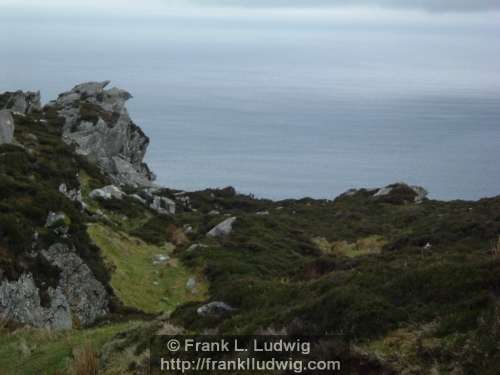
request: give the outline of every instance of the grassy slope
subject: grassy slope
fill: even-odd
[[[27,329],[19,330],[13,333],[0,332],[0,375],[52,375],[58,371],[63,372],[71,361],[73,350],[88,344],[97,351],[114,336],[120,332],[126,331],[138,326],[138,322],[129,322],[82,330],[76,330],[55,333],[43,330]]]
[[[186,289],[187,280],[194,275],[181,264],[177,259],[173,258],[165,265],[153,265],[153,257],[157,255],[165,255],[172,256],[173,246],[168,244],[158,246],[146,243],[139,239],[99,224],[93,224],[88,230],[90,236],[97,246],[101,248],[103,255],[111,270],[111,285],[120,299],[125,305],[137,308],[148,313],[170,312],[179,305],[188,301],[203,300],[205,297],[206,287],[201,278],[199,277],[195,294]]]

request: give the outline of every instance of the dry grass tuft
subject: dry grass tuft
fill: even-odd
[[[75,351],[73,360],[69,368],[68,373],[72,375],[98,375],[99,371],[99,361],[97,353],[94,350],[89,344],[88,344]]]

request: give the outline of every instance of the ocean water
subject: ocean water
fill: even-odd
[[[304,197],[332,198],[352,187],[375,187],[398,181],[404,181],[426,187],[434,199],[473,199],[500,194],[500,27],[498,15],[449,15],[389,12],[381,18],[372,16],[350,18],[344,14],[299,13],[270,15],[265,12],[208,15],[175,13],[158,16],[121,16],[86,14],[39,14],[18,12],[0,14],[0,91],[20,89],[41,90],[45,102],[82,81],[111,79],[112,84],[129,90],[135,97],[128,103],[132,118],[152,138],[146,161],[158,176],[158,182],[169,187],[191,190],[232,185],[239,191],[273,199]]]

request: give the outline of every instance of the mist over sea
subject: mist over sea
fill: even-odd
[[[0,15],[0,90],[41,90],[45,102],[82,81],[110,79],[113,85],[127,89],[134,95],[128,106],[132,117],[152,140],[146,160],[158,177],[158,182],[169,187],[190,190],[233,185],[238,191],[276,199],[297,197],[333,198],[351,187],[374,187],[402,180],[426,187],[434,199],[473,199],[500,194],[500,16],[494,12],[445,13],[411,10],[362,9],[349,11],[313,10],[181,10],[162,13],[113,13],[54,11],[40,12],[7,8]]]

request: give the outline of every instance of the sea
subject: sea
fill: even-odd
[[[128,108],[132,118],[151,139],[146,161],[157,176],[157,183],[176,189],[193,190],[232,185],[240,192],[265,198],[278,199],[309,197],[331,199],[351,188],[381,186],[401,181],[426,187],[432,198],[447,200],[461,199],[470,200],[500,194],[500,16],[494,12],[445,13],[425,10],[343,9],[176,9],[160,13],[83,10],[23,9],[12,7],[0,11],[0,90],[40,90],[45,103],[80,82],[106,80],[133,93]]]

